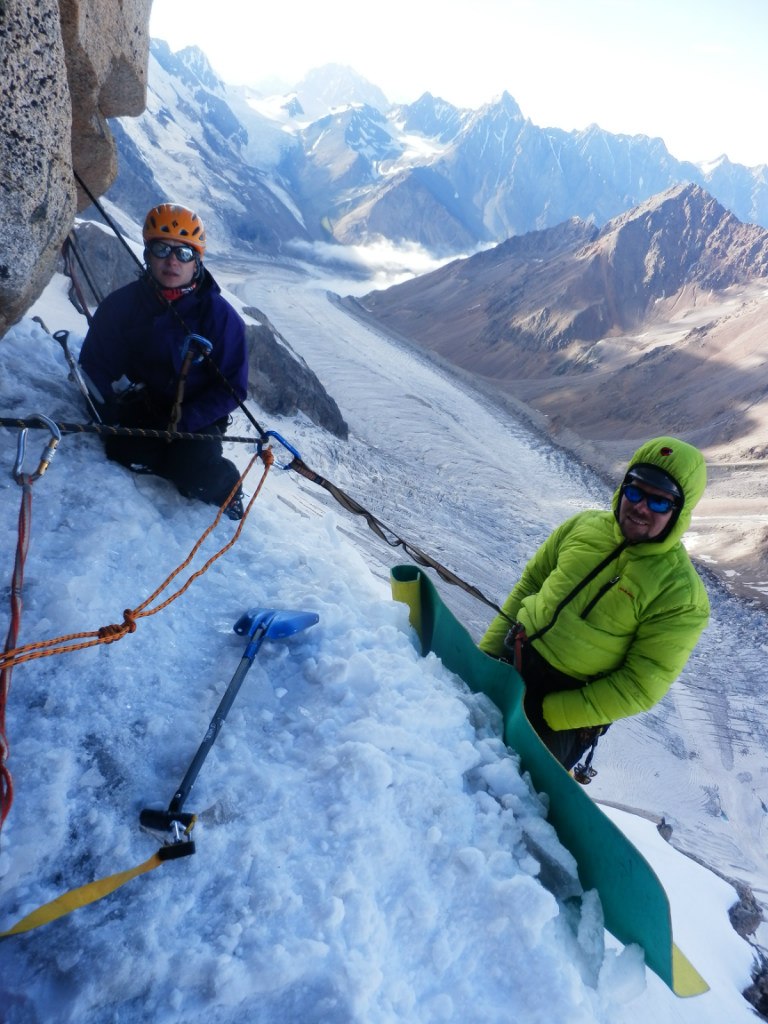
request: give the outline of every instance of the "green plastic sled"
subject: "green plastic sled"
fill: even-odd
[[[549,794],[549,819],[562,843],[574,857],[583,889],[596,889],[601,899],[606,927],[622,944],[637,944],[644,949],[646,964],[679,996],[693,996],[709,990],[706,982],[673,942],[669,902],[661,883],[648,862],[543,745],[523,712],[524,682],[512,666],[485,655],[444,604],[430,580],[414,565],[399,565],[391,570],[392,595],[409,606],[410,620],[421,641],[423,655],[433,651],[449,670],[461,677],[473,691],[485,693],[502,711],[505,743],[520,755],[521,767],[529,773],[535,790]]]

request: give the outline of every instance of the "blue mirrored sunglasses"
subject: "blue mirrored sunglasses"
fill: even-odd
[[[155,257],[159,259],[168,259],[172,253],[180,263],[188,263],[195,259],[196,254],[194,249],[190,246],[184,245],[173,246],[161,240],[152,240],[148,246],[149,252]]]
[[[623,486],[623,494],[631,504],[637,504],[644,500],[649,510],[654,513],[660,514],[664,514],[669,512],[677,507],[675,500],[670,497],[649,493],[635,484],[630,483]]]

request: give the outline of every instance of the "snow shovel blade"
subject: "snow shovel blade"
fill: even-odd
[[[255,608],[245,613],[238,619],[233,628],[238,635],[245,636],[253,636],[257,629],[262,628],[266,639],[282,639],[304,630],[315,624],[319,621],[319,615],[314,612],[286,610],[268,610]]]

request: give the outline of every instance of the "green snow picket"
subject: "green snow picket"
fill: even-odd
[[[673,942],[668,898],[658,878],[645,859],[547,750],[526,718],[523,709],[524,683],[514,667],[484,654],[444,604],[430,580],[416,566],[400,565],[390,571],[393,597],[409,606],[410,621],[419,636],[423,655],[433,651],[449,669],[462,678],[473,691],[485,693],[501,710],[504,723],[504,742],[520,756],[522,769],[530,773],[534,788],[549,795],[549,819],[562,843],[574,855],[583,889],[596,889],[601,899],[607,929],[624,944],[636,943],[644,949],[647,965],[679,996],[693,996],[707,991],[708,985]]]

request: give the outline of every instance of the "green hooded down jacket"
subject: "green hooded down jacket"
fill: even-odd
[[[650,462],[672,476],[684,492],[684,506],[666,537],[627,546],[617,520],[621,488],[614,493],[612,511],[586,511],[573,516],[556,529],[535,554],[503,606],[504,615],[496,616],[478,646],[495,657],[507,653],[503,644],[512,620],[524,625],[527,636],[546,630],[532,645],[555,669],[584,682],[583,688],[550,693],[543,700],[545,722],[555,731],[600,725],[647,710],[661,699],[680,673],[709,619],[709,604],[706,591],[681,541],[706,484],[705,462],[699,450],[673,437],[660,437],[646,443],[634,455],[629,466]],[[616,550],[618,555],[554,616],[558,607],[602,560]]]

